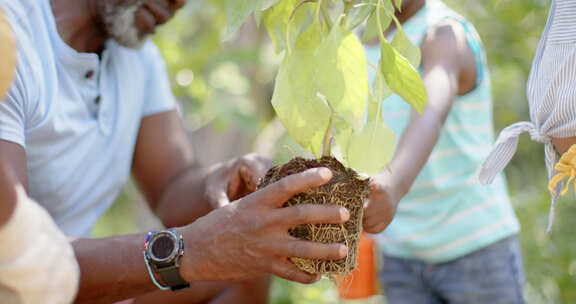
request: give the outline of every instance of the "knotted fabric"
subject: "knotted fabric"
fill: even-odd
[[[571,154],[566,154],[558,164],[559,156],[552,143],[552,138],[564,138],[576,136],[576,22],[576,0],[553,0],[546,27],[539,43],[538,49],[532,66],[527,88],[527,94],[530,110],[530,122],[521,122],[513,124],[502,131],[493,149],[481,168],[479,176],[481,183],[491,183],[510,161],[517,148],[519,136],[523,133],[529,133],[532,140],[543,143],[545,147],[545,159],[550,183],[549,187],[551,195],[551,208],[548,232],[554,220],[554,208],[559,195],[567,192],[567,186],[562,192],[560,180],[569,177],[568,185],[576,176],[576,169],[572,164],[576,151],[572,150]]]

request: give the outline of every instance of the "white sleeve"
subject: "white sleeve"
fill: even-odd
[[[157,47],[153,42],[149,41],[143,47],[144,60],[149,63],[147,67],[148,68],[146,84],[146,91],[142,116],[144,117],[159,113],[170,111],[176,109],[176,101],[171,89],[169,78],[166,69],[165,63]]]
[[[25,137],[26,129],[33,126],[35,118],[34,114],[38,109],[38,91],[43,84],[40,78],[41,70],[41,65],[37,53],[31,47],[25,36],[15,28],[16,36],[22,38],[17,40],[17,58],[16,69],[13,81],[4,99],[0,99],[0,140],[10,141],[19,145],[25,148]]]
[[[0,230],[0,243],[3,247],[0,251],[0,303],[11,304],[55,303],[59,304],[72,303],[77,291],[79,279],[79,268],[72,249],[67,239],[57,227],[47,212],[39,205],[29,199],[23,188],[19,185],[17,207],[9,221]]]
[[[0,101],[0,139],[3,140],[13,142],[25,148],[25,134],[26,116],[25,101],[22,75],[17,72],[14,80],[9,91],[4,99]]]

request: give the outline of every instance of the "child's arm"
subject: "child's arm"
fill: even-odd
[[[421,116],[412,111],[409,123],[401,138],[395,155],[390,164],[390,171],[385,171],[374,177],[370,198],[370,202],[364,214],[364,229],[371,233],[378,233],[385,229],[391,221],[396,211],[397,204],[410,189],[415,179],[427,161],[440,135],[442,128],[451,108],[453,101],[458,95],[468,92],[475,87],[476,71],[473,51],[468,46],[462,26],[456,22],[450,21],[431,28],[427,34],[422,45],[422,58],[423,80],[428,96],[428,103]]]

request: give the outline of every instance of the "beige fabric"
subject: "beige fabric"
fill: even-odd
[[[0,304],[50,304],[71,303],[74,299],[77,289],[79,277],[79,269],[73,251],[66,238],[56,226],[47,212],[40,206],[28,198],[23,188],[18,186],[18,202],[15,212],[7,224],[0,229]]]
[[[12,80],[14,75],[16,58],[15,47],[15,43],[12,32],[4,16],[4,12],[0,8],[0,99],[2,99],[10,86]]]

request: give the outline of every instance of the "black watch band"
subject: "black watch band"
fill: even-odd
[[[157,272],[163,282],[165,286],[169,286],[172,291],[174,291],[190,287],[190,283],[184,280],[179,273],[179,266],[174,265],[163,268],[157,268]]]
[[[190,287],[190,283],[185,281],[180,274],[180,260],[184,253],[184,247],[182,235],[175,228],[166,230],[150,232],[144,246],[144,258],[153,281],[162,290],[170,289],[174,291]],[[159,277],[163,284],[159,284],[154,277]]]

